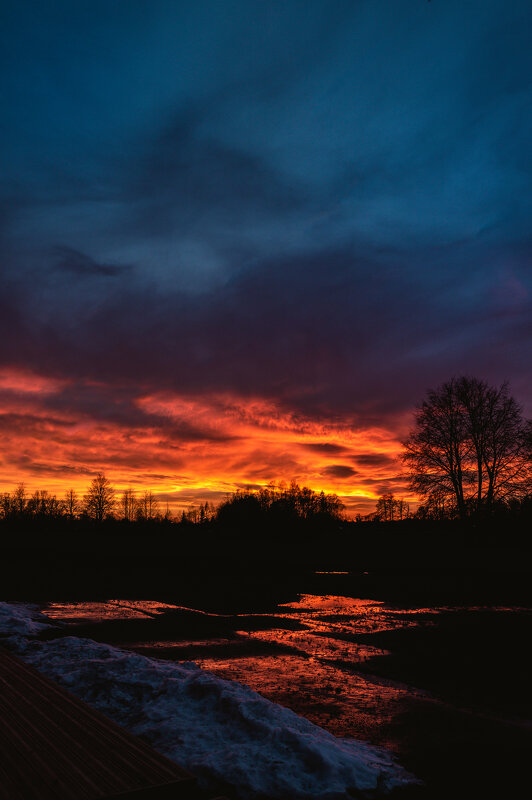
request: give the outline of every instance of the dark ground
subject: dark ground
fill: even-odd
[[[255,611],[266,611],[284,600],[294,599],[294,592],[320,593],[323,580],[315,571],[342,570],[350,574],[336,577],[339,594],[380,599],[403,604],[501,604],[528,605],[532,603],[532,520],[464,526],[454,523],[343,523],[324,530],[303,524],[287,527],[232,530],[215,524],[191,525],[108,522],[99,524],[82,520],[71,522],[63,521],[0,521],[2,596],[14,599],[82,598],[174,598],[177,590],[185,605],[222,611],[237,611],[251,606]]]
[[[100,530],[90,526],[65,527],[61,531],[10,529],[3,524],[0,529],[4,545],[1,572],[4,599],[32,601],[121,598],[155,599],[220,613],[264,612],[265,617],[213,617],[187,612],[155,620],[141,620],[80,627],[75,634],[112,642],[161,641],[194,638],[227,637],[229,652],[260,655],[273,647],[260,642],[230,643],[235,631],[274,624],[266,614],[301,593],[331,594],[378,599],[401,606],[481,606],[479,610],[430,615],[418,628],[359,635],[355,639],[391,651],[351,669],[428,691],[430,697],[411,697],[379,732],[380,741],[395,750],[401,763],[424,781],[426,786],[396,792],[397,797],[433,800],[529,797],[532,766],[532,698],[529,647],[532,631],[531,614],[524,610],[532,605],[530,546],[525,531],[501,530],[483,537],[480,530],[466,532],[439,528],[392,529],[388,526],[357,525],[324,537],[313,535],[287,542],[281,534],[245,536],[218,529],[166,530],[154,527],[135,531],[115,524]],[[316,570],[345,570],[349,575],[315,575]],[[493,606],[514,607],[512,612],[497,611]],[[192,648],[186,658],[200,657]],[[296,697],[291,706],[298,712]]]
[[[529,648],[532,631],[532,613],[523,611],[503,612],[486,609],[444,614],[427,626],[362,636],[357,639],[389,650],[391,655],[375,657],[354,669],[427,690],[438,702],[413,698],[382,732],[399,754],[401,763],[426,782],[426,788],[418,793],[424,798],[477,798],[492,797],[517,798],[528,796],[530,789],[530,757],[532,753],[532,695]]]

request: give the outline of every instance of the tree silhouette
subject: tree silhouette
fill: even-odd
[[[409,508],[409,503],[401,498],[396,501],[396,507],[398,516],[400,520],[408,518],[410,513]]]
[[[137,515],[138,519],[151,520],[158,516],[158,508],[159,510],[158,500],[151,490],[146,490],[137,502]]]
[[[112,513],[115,503],[115,493],[109,481],[103,473],[98,473],[92,482],[84,499],[84,508],[88,516],[97,521],[101,522],[104,518]]]
[[[397,519],[401,520],[408,517],[409,513],[409,506],[407,502],[401,498],[397,500],[391,492],[380,496],[377,502],[375,515],[381,520],[386,521],[393,521]]]
[[[130,486],[129,488],[125,489],[120,499],[120,504],[122,509],[123,519],[129,522],[134,519],[137,505],[136,495]]]
[[[397,503],[393,494],[388,493],[381,496],[378,500],[376,507],[376,513],[379,518],[385,521],[394,521]]]
[[[80,505],[78,496],[76,491],[71,488],[65,493],[65,497],[63,503],[64,508],[67,515],[72,521],[79,511]]]
[[[283,481],[278,484],[272,483],[258,490],[238,490],[219,506],[216,512],[216,519],[225,524],[236,522],[240,524],[253,524],[260,520],[286,524],[292,521],[338,521],[341,517],[341,512],[344,506],[336,494],[318,493],[307,487],[301,487],[293,480],[288,486]]]
[[[35,516],[46,517],[59,517],[63,510],[63,506],[56,496],[43,489],[35,491],[31,498],[27,501],[26,508],[26,512]]]
[[[25,485],[24,483],[20,483],[14,491],[12,498],[12,510],[15,514],[22,515],[26,511],[27,505],[27,499]]]
[[[437,496],[441,500],[452,499],[461,518],[465,518],[472,512],[490,512],[496,503],[524,496],[531,488],[531,468],[530,423],[523,420],[521,408],[515,399],[510,396],[508,383],[493,388],[482,380],[463,376],[451,380],[431,391],[416,413],[415,425],[404,445],[403,460],[409,470],[411,488],[427,499]]]
[[[10,492],[3,492],[0,496],[0,512],[3,519],[7,519],[12,512],[12,498]]]

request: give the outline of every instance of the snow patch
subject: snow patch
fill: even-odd
[[[338,738],[285,708],[269,701],[239,683],[223,680],[190,663],[180,664],[149,658],[90,640],[69,636],[43,642],[31,637],[47,626],[34,607],[4,604],[0,605],[0,632],[19,634],[8,640],[21,658],[64,686],[90,705],[100,710],[135,734],[144,736],[156,749],[192,772],[208,786],[219,782],[232,784],[245,800],[262,797],[302,800],[339,800],[360,793],[372,796],[416,780],[398,765],[388,751],[350,739]]]
[[[32,636],[37,634],[41,631],[52,626],[51,620],[39,612],[38,606],[29,604],[0,602],[0,633],[9,636],[19,634],[25,636]]]

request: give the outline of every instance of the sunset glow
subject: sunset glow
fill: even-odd
[[[226,394],[198,397],[182,396],[168,392],[140,392],[132,398],[125,416],[136,415],[135,423],[123,423],[78,410],[61,408],[61,395],[68,383],[32,373],[6,369],[0,376],[0,411],[3,433],[0,477],[4,491],[23,481],[29,491],[40,487],[61,494],[71,487],[82,493],[97,470],[103,470],[119,490],[131,485],[136,490],[152,489],[173,511],[207,500],[216,503],[237,488],[262,486],[271,481],[295,480],[314,489],[337,493],[345,503],[348,514],[371,511],[379,494],[390,490],[405,494],[400,472],[398,436],[405,421],[399,420],[395,431],[381,427],[351,428],[347,422],[316,420],[282,410],[273,403],[259,398],[246,399]],[[94,384],[76,387],[80,398],[94,391]]]

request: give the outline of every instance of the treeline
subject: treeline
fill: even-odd
[[[99,473],[93,480],[84,495],[70,488],[61,498],[43,488],[28,494],[24,483],[19,484],[12,492],[0,493],[0,520],[22,521],[55,520],[75,520],[141,522],[161,522],[182,525],[216,523],[230,527],[267,526],[281,526],[293,523],[350,523],[343,514],[344,506],[337,495],[314,491],[295,482],[271,484],[257,490],[238,490],[217,506],[208,501],[181,511],[176,515],[150,490],[136,492],[130,487],[118,493],[103,473]],[[462,520],[457,504],[448,496],[433,491],[414,511],[406,500],[391,493],[380,495],[374,511],[366,515],[356,514],[353,521],[357,523],[440,522],[453,522]],[[490,518],[532,518],[532,493],[518,497],[508,498],[491,505]],[[472,503],[470,519],[477,519],[476,509]]]
[[[392,492],[380,496],[377,502],[375,511],[365,515],[357,514],[354,522],[394,522],[411,521],[451,522],[463,520],[458,507],[452,498],[441,493],[433,492],[413,512],[408,502],[401,498],[396,498]],[[489,512],[481,513],[474,502],[469,504],[469,514],[467,518],[471,521],[491,519],[512,518],[532,518],[532,492],[518,497],[508,498],[491,504]]]
[[[337,495],[316,492],[293,481],[289,485],[283,482],[270,484],[258,490],[237,490],[218,506],[207,502],[180,512],[177,516],[173,515],[167,503],[163,510],[157,497],[150,489],[137,494],[131,487],[118,493],[104,473],[98,473],[84,494],[80,494],[73,489],[69,489],[61,499],[44,489],[37,490],[32,494],[28,493],[24,484],[19,484],[14,491],[1,493],[0,498],[0,519],[15,521],[48,520],[90,520],[96,522],[111,520],[121,520],[128,523],[149,521],[179,524],[200,524],[216,522],[237,527],[261,522],[274,523],[339,521],[344,507]]]
[[[39,489],[29,495],[23,483],[19,484],[14,491],[1,493],[0,498],[0,518],[7,520],[69,519],[68,520],[88,519],[99,522],[112,518],[124,520],[128,522],[152,520],[170,520],[172,515],[168,507],[161,511],[159,500],[150,489],[139,494],[130,488],[118,493],[103,473],[98,473],[84,494],[80,494],[73,489],[68,489],[63,497],[59,497],[44,489]]]
[[[411,514],[409,503],[402,498],[396,498],[393,493],[387,493],[380,496],[377,503],[375,512],[365,516],[357,515],[354,521],[384,521],[389,522],[411,518],[416,516]]]
[[[257,490],[239,490],[232,495],[216,509],[216,520],[221,523],[234,525],[247,524],[287,524],[291,522],[321,523],[330,522],[339,522],[342,518],[343,504],[336,494],[328,494],[323,491],[316,492],[307,487],[302,487],[293,481],[288,484],[281,482],[277,484],[271,483]]]

